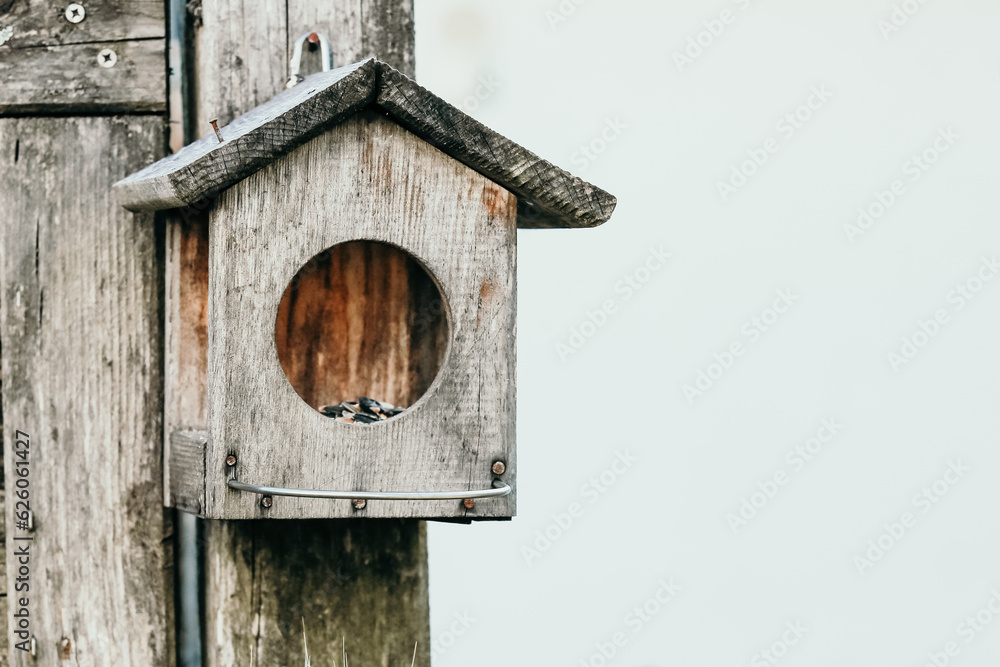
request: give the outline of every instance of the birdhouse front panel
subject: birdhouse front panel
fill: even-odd
[[[503,463],[502,481],[514,484],[516,198],[511,193],[378,114],[364,111],[224,191],[211,209],[209,247],[208,438],[205,453],[205,516],[222,518],[291,517],[508,517],[514,514],[515,495],[474,500],[375,500],[323,499],[274,496],[266,508],[261,495],[233,490],[226,484],[232,476],[247,484],[296,489],[371,492],[458,492],[492,488],[495,462]],[[384,420],[338,419],[318,409],[366,397],[407,409]]]

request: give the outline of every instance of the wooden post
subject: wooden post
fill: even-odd
[[[82,1],[87,17],[71,21],[60,6],[38,0],[0,1],[0,26],[6,38],[0,52],[0,164],[0,334],[2,345],[5,481],[10,499],[6,508],[9,610],[12,615],[27,601],[29,632],[37,657],[17,648],[19,622],[8,628],[10,662],[16,665],[174,665],[172,513],[161,508],[162,353],[160,256],[163,242],[152,217],[123,211],[109,189],[116,180],[164,154],[166,84],[163,2]],[[27,478],[34,529],[25,528],[12,491]],[[26,458],[15,454],[17,430],[28,434]],[[13,552],[27,544],[30,554],[26,564]],[[14,461],[29,461],[27,477],[21,477]]]
[[[409,665],[415,641],[419,643],[416,664],[429,665],[429,607],[425,525],[414,521],[344,520],[203,522],[205,608],[203,653],[207,666],[249,664],[252,655],[257,665],[304,665],[303,623],[312,665],[341,664],[342,641],[346,644],[351,664]],[[289,76],[290,48],[300,34],[316,30],[330,39],[335,67],[375,54],[411,76],[414,68],[413,0],[290,0],[286,3],[246,3],[234,0],[205,0],[194,10],[193,123],[199,136],[212,131],[208,122],[218,117],[221,126],[281,91]],[[168,397],[166,427],[204,427],[204,395]],[[204,218],[189,215],[188,223],[173,226],[168,247],[196,259],[200,240],[205,242]],[[168,347],[181,355],[191,350],[190,341],[168,340]],[[179,295],[191,288],[167,277],[172,290]],[[168,304],[168,308],[185,309],[182,297]]]

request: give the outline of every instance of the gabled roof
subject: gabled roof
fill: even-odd
[[[257,171],[363,109],[373,107],[430,144],[515,194],[518,199],[518,228],[560,228],[593,227],[607,221],[616,205],[615,197],[553,165],[473,119],[380,60],[372,59],[313,75],[222,128],[223,143],[212,134],[118,182],[114,187],[123,206],[133,211],[166,209],[187,205],[212,196]]]

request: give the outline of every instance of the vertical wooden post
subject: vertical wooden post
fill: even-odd
[[[87,19],[66,18],[63,7],[34,0],[0,1],[0,26],[6,30],[0,58],[0,158],[0,301],[6,489],[27,478],[33,531],[23,523],[12,492],[6,507],[9,621],[27,600],[29,635],[34,638],[36,658],[17,648],[19,622],[8,628],[10,663],[17,665],[174,665],[172,514],[162,508],[161,419],[162,409],[161,242],[153,216],[129,214],[114,201],[110,188],[115,181],[163,155],[166,101],[163,3],[154,2],[118,3],[83,0]],[[14,455],[18,429],[31,437],[26,459]],[[30,461],[28,476],[19,476],[15,460]],[[28,546],[29,558],[15,556],[15,548]]]
[[[248,664],[252,653],[256,665],[304,665],[303,623],[312,665],[341,664],[342,640],[346,644],[352,664],[409,665],[415,641],[419,643],[416,664],[429,665],[429,622],[426,532],[423,522],[364,520],[351,521],[313,520],[309,521],[205,521],[203,528],[205,608],[205,638],[203,653],[207,666]],[[200,137],[211,130],[208,121],[218,117],[221,126],[281,91],[286,85],[291,44],[303,32],[317,31],[329,38],[336,67],[376,55],[412,77],[414,69],[413,0],[290,0],[286,3],[246,3],[235,0],[205,0],[195,10],[193,52],[194,124]],[[172,230],[179,238],[168,247],[189,248],[204,236],[204,220],[196,217]],[[188,398],[189,412],[179,405],[175,419],[168,400],[168,423],[196,427],[204,397]]]

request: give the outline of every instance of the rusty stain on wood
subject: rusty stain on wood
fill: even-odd
[[[281,366],[296,392],[313,408],[366,396],[404,407],[411,405],[430,387],[444,358],[444,346],[435,344],[447,336],[447,324],[441,308],[430,310],[430,305],[442,299],[433,281],[415,259],[393,246],[356,240],[326,250],[304,266],[288,286],[279,304],[275,332],[275,342]],[[417,323],[415,313],[426,315]],[[425,349],[431,354],[410,354]]]

